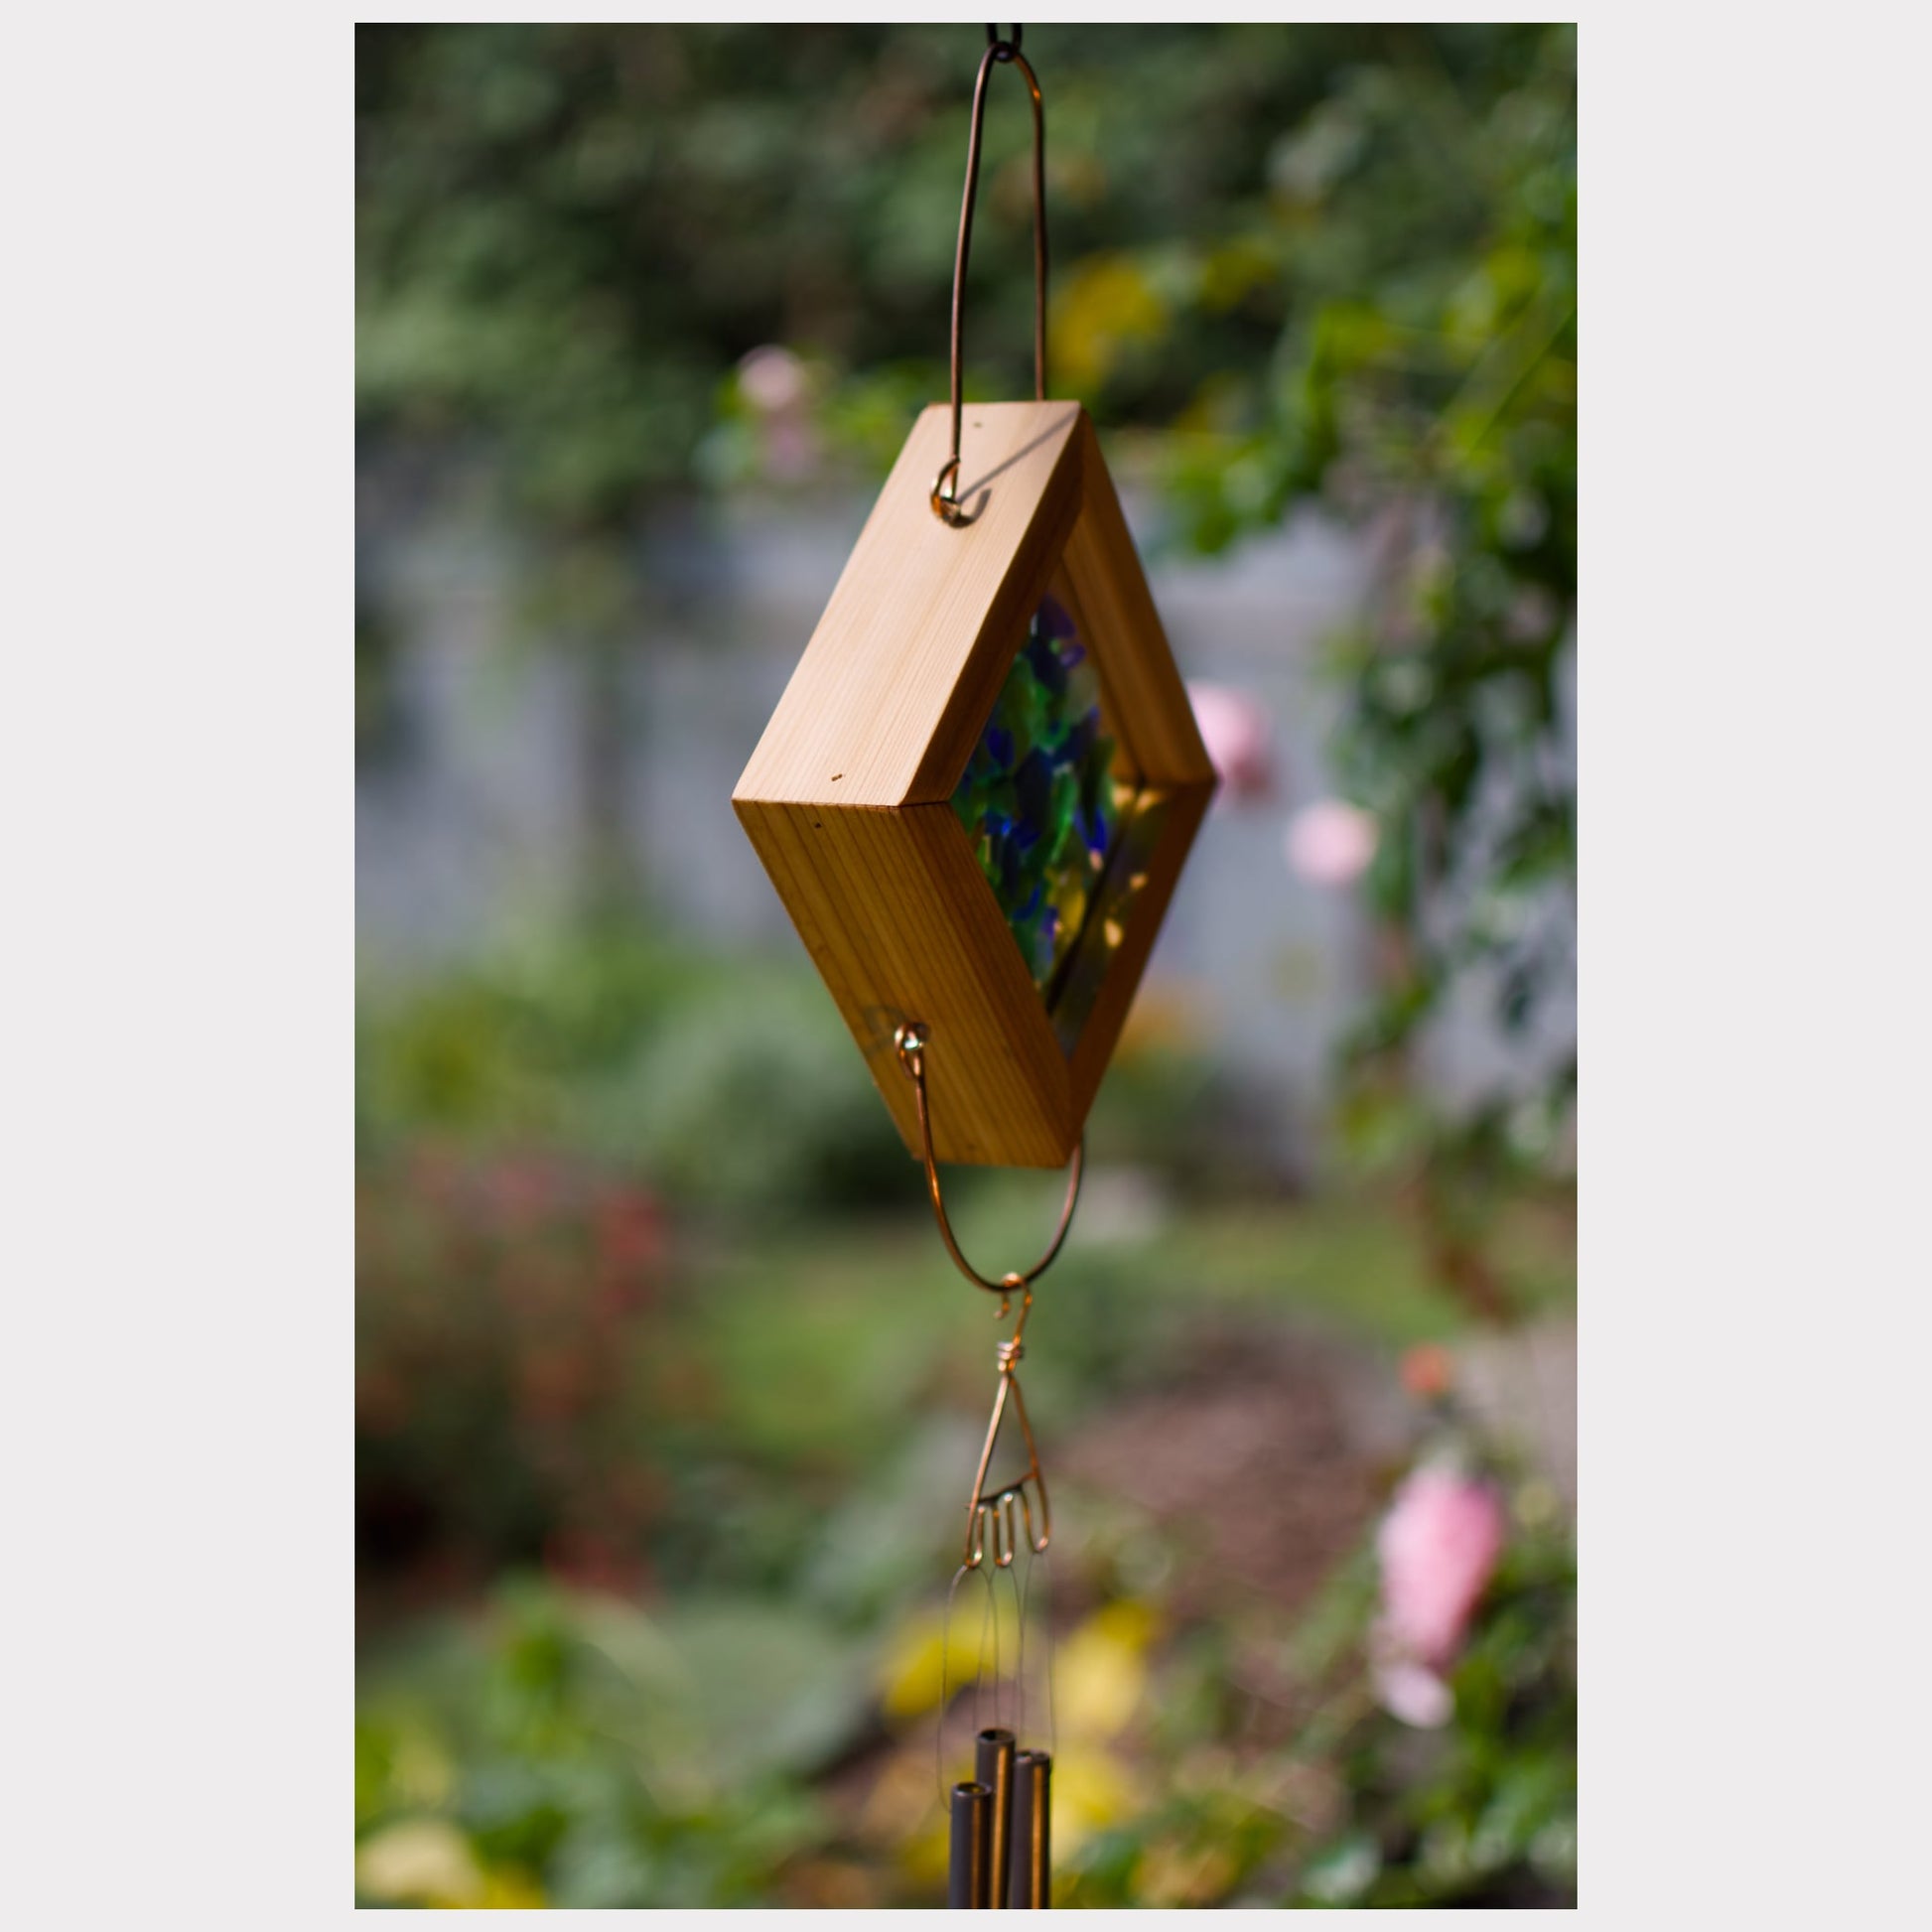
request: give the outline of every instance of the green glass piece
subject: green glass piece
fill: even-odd
[[[1097,671],[1064,607],[1048,595],[1036,610],[997,701],[951,799],[1037,988],[1050,999],[1054,981],[1077,943],[1113,852],[1118,816],[1111,774],[1115,746],[1104,730]]]

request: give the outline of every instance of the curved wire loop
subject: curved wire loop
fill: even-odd
[[[955,526],[964,523],[957,498],[962,420],[962,360],[963,301],[978,181],[987,81],[994,65],[1013,64],[1024,76],[1030,90],[1034,127],[1033,166],[1035,287],[1035,400],[1046,400],[1046,308],[1047,252],[1044,192],[1044,137],[1042,96],[1035,73],[1020,51],[1023,29],[1015,25],[1011,42],[998,39],[996,27],[987,27],[989,43],[980,63],[975,86],[960,225],[957,240],[951,314],[950,366],[951,438],[949,461],[934,480],[930,500],[935,514]]]
[[[978,1571],[990,1555],[995,1569],[1010,1569],[1024,1544],[1035,1555],[1044,1554],[1050,1541],[1050,1511],[1045,1482],[1016,1371],[1024,1355],[1023,1334],[1033,1304],[1031,1286],[1058,1256],[1078,1201],[1084,1159],[1084,1141],[1076,1145],[1058,1225],[1046,1250],[1030,1270],[1010,1272],[997,1281],[980,1274],[965,1258],[949,1225],[933,1150],[924,1058],[929,1043],[922,1024],[901,1025],[894,1035],[897,1054],[912,1081],[929,1196],[941,1237],[956,1267],[973,1285],[1001,1297],[999,1315],[1007,1314],[1015,1292],[1024,1298],[1012,1336],[1000,1342],[996,1351],[1000,1379],[967,1509],[961,1567]],[[1017,1418],[1027,1453],[1027,1467],[1017,1480],[989,1490],[986,1479],[1009,1405]],[[1035,1526],[1034,1503],[1036,1498],[1039,1518]]]
[[[977,1287],[1002,1297],[1004,1313],[1006,1300],[1013,1292],[1026,1290],[1055,1259],[1067,1235],[1079,1195],[1083,1169],[1084,1142],[1077,1143],[1069,1170],[1068,1184],[1055,1233],[1043,1254],[1029,1270],[1010,1272],[996,1281],[980,1274],[965,1257],[949,1224],[933,1150],[924,1062],[928,1042],[923,1026],[915,1022],[897,1028],[895,1038],[898,1056],[913,1083],[922,1157],[930,1201],[945,1247],[959,1271]],[[1024,1311],[1013,1340],[1016,1345],[1025,1320]]]

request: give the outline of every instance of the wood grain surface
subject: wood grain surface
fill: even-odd
[[[918,1149],[912,1089],[894,1048],[897,1027],[916,1019],[929,1030],[928,1082],[936,1154],[942,1162],[1049,1168],[1070,1159],[1216,780],[1088,417],[1076,403],[1000,403],[968,407],[962,441],[961,527],[933,516],[928,491],[949,450],[949,412],[936,404],[920,415],[792,678],[734,793],[734,806],[862,1052],[909,1150]],[[1069,1052],[1061,1043],[949,799],[1048,583],[1067,604],[1099,672],[1104,716],[1120,747],[1115,775],[1139,787],[1148,838],[1117,943]]]
[[[1082,506],[1063,559],[1089,629],[1081,634],[1097,641],[1118,726],[1142,779],[1167,785],[1215,784],[1214,772],[1089,418],[1080,412]]]
[[[942,1162],[1054,1168],[1069,1158],[1074,1138],[1067,1111],[1069,1069],[1047,1014],[950,804],[919,805],[889,812],[738,800],[735,807],[842,1014],[909,1150],[919,1146],[911,1082],[897,1059],[894,1036],[898,1026],[917,1019],[931,1032],[926,1071],[936,1153]]]
[[[803,655],[737,787],[735,798],[831,802],[874,807],[942,801],[950,795],[1080,507],[1080,406],[1070,403],[997,403],[968,407],[964,417],[960,499],[972,520],[955,528],[933,514],[930,487],[949,451],[949,410],[936,404],[921,412]]]

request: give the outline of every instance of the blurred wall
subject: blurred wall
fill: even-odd
[[[424,490],[376,469],[364,478],[358,583],[379,658],[356,789],[358,940],[366,970],[393,979],[512,943],[565,921],[580,898],[585,864],[587,728],[612,701],[620,710],[621,843],[649,916],[670,936],[707,946],[803,952],[730,808],[730,791],[814,625],[872,501],[865,491],[786,500],[741,496],[666,514],[637,559],[653,607],[618,667],[615,698],[594,695],[584,663],[518,605],[516,542],[455,489]],[[1332,790],[1322,752],[1335,701],[1318,668],[1321,641],[1358,610],[1369,580],[1365,545],[1312,516],[1214,560],[1163,555],[1148,502],[1127,503],[1183,675],[1241,691],[1267,715],[1273,751],[1272,796],[1218,802],[1196,847],[1149,971],[1144,997],[1189,1028],[1227,1066],[1285,1096],[1305,1127],[1321,1096],[1329,1055],[1365,981],[1368,935],[1349,890],[1297,878],[1284,844],[1290,816]],[[1438,1089],[1465,1098],[1505,1081],[1575,1030],[1568,1007],[1552,1012],[1538,1040],[1505,1045],[1476,987],[1462,998],[1428,1044],[1427,1069]]]

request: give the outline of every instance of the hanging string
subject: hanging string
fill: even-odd
[[[948,1587],[942,1618],[941,1649],[941,1684],[934,1729],[935,1782],[942,1809],[949,1801],[943,1761],[945,1723],[954,1692],[950,1670],[951,1627],[959,1584],[971,1574],[982,1577],[987,1591],[976,1649],[973,1676],[972,1728],[980,1729],[989,1676],[991,1680],[992,1718],[995,1725],[1000,1722],[1002,1686],[999,1616],[991,1565],[961,1565],[956,1569]],[[990,1647],[992,1668],[989,1674],[987,1667]]]
[[[983,1699],[991,1698],[993,1726],[1002,1726],[1006,1700],[1001,1609],[994,1565],[958,1566],[947,1587],[941,1634],[941,1686],[933,1726],[935,1795],[942,1815],[950,1816],[952,1800],[944,1762],[947,1720],[953,1696],[950,1662],[951,1628],[959,1584],[976,1567],[983,1576],[987,1590],[976,1651],[973,1686],[972,1733],[976,1738],[983,1729]],[[1044,1556],[1028,1549],[1024,1575],[1011,1578],[1016,1628],[1011,1728],[1022,1750],[1038,1748],[1039,1739],[1029,1731],[1029,1714],[1036,1712],[1028,1677],[1029,1623],[1035,1614],[1042,1624],[1044,1698],[1046,1723],[1045,1755],[1050,1762],[1057,1759],[1056,1645],[1054,1640],[1050,1569],[1042,1570],[1038,1592],[1035,1590],[1034,1567]],[[991,1687],[986,1682],[991,1649]]]
[[[945,1720],[952,1696],[949,1676],[950,1630],[957,1588],[962,1580],[972,1572],[963,1564],[955,1571],[947,1590],[942,1623],[941,1662],[941,1688],[934,1733],[934,1757],[935,1779],[940,1807],[944,1810],[949,1804],[948,1790],[943,1767],[943,1736]]]
[[[986,1574],[987,1593],[985,1615],[982,1626],[982,1642],[989,1620],[992,1634],[992,1722],[996,1726],[1001,1721],[1002,1676],[1000,1666],[1000,1622],[997,1591],[993,1575]],[[980,1715],[976,1698],[975,1713],[975,1732],[983,1727],[978,1721]]]
[[[1033,1569],[1037,1562],[1042,1568],[1041,1600],[1036,1620],[1040,1623],[1044,1658],[1040,1674],[1043,1679],[1049,1753],[1056,1747],[1056,1717],[1054,1693],[1054,1668],[1056,1653],[1051,1608],[1050,1570],[1045,1553],[1035,1553],[1030,1549],[1023,1579],[1016,1584],[1020,1603],[1021,1653],[1019,1675],[1025,1696],[1025,1647],[1030,1605],[1033,1595]]]
[[[1056,1647],[1053,1636],[1051,1575],[1048,1569],[1041,1580],[1045,1586],[1042,1612],[1045,1635],[1045,1678],[1048,1727],[1048,1754],[1057,1758],[1055,1679]]]
[[[1014,1575],[1015,1564],[1007,1566],[1007,1583],[1013,1586],[1013,1629],[1015,1633],[1015,1655],[1013,1659],[1013,1733],[1020,1741],[1020,1748],[1026,1748],[1026,1597],[1020,1588],[1020,1579]]]

